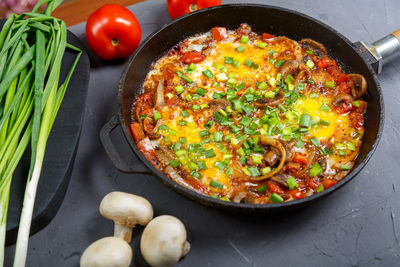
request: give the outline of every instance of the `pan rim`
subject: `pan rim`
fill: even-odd
[[[118,115],[125,138],[136,155],[151,171],[153,175],[157,176],[162,182],[180,194],[204,205],[229,210],[258,211],[276,211],[298,206],[302,207],[317,199],[322,198],[342,187],[355,177],[365,166],[371,158],[379,143],[383,132],[385,115],[383,93],[376,74],[370,65],[349,39],[330,26],[308,15],[289,9],[271,5],[257,4],[246,4],[241,3],[237,4],[225,4],[195,11],[173,20],[147,36],[145,40],[141,43],[129,60],[126,65],[121,76],[118,88]],[[208,12],[211,10],[229,8],[250,8],[248,7],[256,8],[271,9],[286,12],[294,16],[299,16],[312,21],[326,28],[336,35],[352,48],[352,49],[362,60],[369,71],[376,85],[376,89],[379,100],[380,111],[379,115],[378,130],[375,139],[368,152],[357,167],[353,169],[341,180],[333,186],[323,191],[301,199],[278,203],[274,203],[256,204],[228,202],[217,199],[195,192],[175,182],[152,165],[143,155],[138,149],[136,145],[133,141],[127,128],[122,113],[122,94],[127,74],[133,60],[152,39],[161,32],[189,17],[195,16],[202,13]]]

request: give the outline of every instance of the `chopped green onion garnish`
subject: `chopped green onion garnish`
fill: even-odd
[[[169,162],[169,166],[170,164],[173,168],[177,168],[179,166],[179,162],[175,161],[177,160],[173,160]]]
[[[195,92],[197,94],[203,96],[205,96],[207,92],[207,90],[201,88],[197,88]]]
[[[267,43],[263,42],[259,42],[258,45],[259,48],[265,49],[267,47]]]
[[[352,102],[353,106],[357,107],[361,107],[361,102],[359,101],[354,101]]]
[[[272,193],[270,197],[270,201],[272,201],[274,203],[280,203],[284,201],[284,200],[281,196],[274,192],[275,193]]]
[[[264,82],[259,83],[257,87],[259,90],[266,90],[268,87],[267,83],[263,81]]]
[[[320,139],[318,139],[315,137],[314,137],[310,139],[311,143],[312,143],[316,146],[319,147],[321,144],[319,140]]]
[[[215,163],[215,167],[216,167],[222,171],[224,171],[224,170],[227,166],[227,164],[223,162],[218,161],[218,162]]]
[[[291,176],[286,180],[286,182],[290,190],[295,189],[293,188],[297,188],[299,187],[295,178]]]
[[[310,127],[311,116],[309,114],[305,113],[300,116],[299,125],[303,127],[308,127],[306,128]]]
[[[251,176],[254,177],[260,176],[260,174],[259,170],[255,167],[249,167],[248,169],[249,171]]]
[[[310,98],[318,98],[319,97],[317,93],[312,93],[308,96],[310,96]]]
[[[325,112],[329,112],[330,111],[330,107],[328,105],[324,104],[320,106],[322,107],[320,109]]]
[[[202,74],[208,78],[210,79],[213,78],[213,73],[208,69],[203,71],[202,70]]]
[[[244,63],[243,64],[248,67],[251,67],[253,63],[254,62],[248,59],[245,59]]]
[[[180,94],[184,91],[184,87],[181,85],[179,85],[175,87],[176,92],[178,93],[176,94]]]
[[[185,81],[189,83],[193,83],[193,81],[184,75],[180,72],[178,71],[177,73],[178,77]]]
[[[196,104],[197,105],[193,105],[192,108],[194,110],[199,110],[202,108],[200,106]]]
[[[221,183],[217,181],[213,180],[210,181],[210,186],[211,186],[218,189],[223,189],[224,185]]]
[[[261,171],[263,175],[265,175],[271,172],[271,170],[272,170],[270,166],[267,167],[263,168],[262,167]]]
[[[210,132],[208,130],[204,130],[199,132],[200,137],[205,137],[210,135]]]
[[[205,170],[207,167],[205,161],[200,161],[199,163],[198,161],[198,166],[200,170]]]
[[[266,188],[267,189],[265,185],[261,185],[261,186],[257,188],[257,191],[262,194],[266,192]]]
[[[242,35],[240,41],[242,43],[247,44],[249,41],[249,37],[244,35]]]
[[[317,187],[316,192],[318,193],[322,192],[324,189],[323,184],[321,184]]]
[[[277,61],[276,61],[274,65],[276,68],[277,66],[277,68],[282,66],[285,61],[286,60],[282,59]]]
[[[162,118],[161,114],[159,113],[161,112],[156,111],[153,113],[153,117],[154,121],[156,121]]]
[[[223,133],[218,131],[216,132],[214,132],[213,137],[214,141],[216,142],[220,142],[222,141]]]
[[[185,126],[189,123],[185,120],[179,120],[178,124],[181,126]]]
[[[310,50],[308,50],[305,52],[311,55],[314,55],[314,52]]]
[[[333,89],[335,88],[335,82],[333,81],[325,81],[324,86],[328,88]]]
[[[350,141],[347,145],[347,148],[352,151],[355,151],[356,149],[355,144],[351,142]]]
[[[312,60],[309,59],[306,63],[306,64],[310,69],[314,68],[315,64]]]
[[[197,170],[198,166],[196,163],[192,162],[191,161],[188,165],[189,169],[193,170]]]
[[[182,116],[184,117],[188,117],[189,115],[188,111],[184,110],[182,112]]]
[[[211,158],[216,156],[216,155],[212,147],[211,149],[207,150],[204,152],[204,156],[207,158]]]
[[[294,82],[294,79],[290,74],[286,76],[285,81],[286,84],[290,84]]]
[[[237,52],[241,53],[241,52],[245,51],[245,47],[243,46],[238,46],[240,47],[236,47]]]
[[[350,170],[350,167],[346,165],[341,165],[340,169],[343,170]]]
[[[228,79],[227,75],[224,73],[220,73],[216,75],[216,78],[218,82],[220,82],[227,81]]]
[[[233,64],[233,57],[225,57],[225,61],[224,59],[225,64]]]
[[[315,177],[322,173],[323,171],[321,167],[318,162],[316,163],[314,163],[311,168],[309,172],[310,176],[311,177]]]

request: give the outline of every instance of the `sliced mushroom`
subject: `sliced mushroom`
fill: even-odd
[[[283,145],[285,147],[286,155],[286,162],[291,162],[293,158],[294,155],[293,148],[296,143],[296,140],[293,140],[289,143],[284,142]]]
[[[153,118],[147,117],[143,119],[142,123],[144,132],[147,134],[145,135],[151,135],[155,127],[154,121]]]
[[[280,72],[283,79],[290,74],[293,74],[297,72],[300,64],[299,63],[297,60],[288,60],[283,63],[283,64],[280,68],[279,72]]]
[[[130,266],[132,259],[132,250],[128,243],[121,239],[117,237],[106,237],[96,241],[86,248],[81,257],[80,262],[80,267],[126,267]]]
[[[273,176],[280,171],[284,164],[286,159],[286,152],[284,147],[281,142],[277,139],[272,138],[272,137],[262,135],[260,136],[259,137],[260,143],[263,145],[267,145],[271,146],[275,148],[279,151],[280,155],[280,161],[278,166],[268,174],[253,178],[251,179],[256,181],[263,180],[269,178]]]
[[[304,39],[299,42],[304,48],[309,49],[316,53],[319,56],[323,56],[328,54],[326,49],[325,46],[311,39]]]
[[[265,153],[263,159],[266,161],[269,166],[274,166],[277,162],[279,160],[280,156],[279,152],[274,149],[270,149],[266,154]]]
[[[306,82],[309,77],[309,73],[308,71],[303,69],[304,70],[299,71],[299,72],[295,78],[295,80],[294,84],[301,83],[302,83]]]
[[[258,99],[253,102],[254,105],[260,108],[264,108],[265,106],[269,106],[273,107],[277,106],[285,101],[285,97],[283,91],[279,90],[281,91],[278,91],[274,98],[264,98]]]
[[[240,192],[235,196],[233,198],[233,202],[237,203],[241,203],[246,197],[247,196],[247,192],[242,192],[244,191]]]
[[[154,107],[156,108],[161,107],[164,105],[164,78],[161,78],[155,91],[154,90],[153,101],[155,103]]]
[[[231,105],[230,101],[225,99],[211,99],[208,104],[209,108],[212,112],[216,112],[221,109],[225,110],[224,109],[228,106]]]
[[[145,198],[132,194],[115,191],[106,195],[101,202],[99,210],[102,216],[114,221],[114,236],[122,239],[129,243],[131,241],[132,229],[136,224],[145,225],[153,218],[153,209],[150,203]]]
[[[336,106],[338,106],[344,102],[352,102],[354,100],[352,96],[348,94],[340,94],[336,96],[333,100],[333,104]]]
[[[172,216],[167,215],[163,215],[153,219],[146,227],[143,232],[140,243],[141,252],[147,263],[154,267],[167,267],[175,265],[183,257],[190,251],[190,243],[186,241],[187,235],[185,227],[180,220]]]
[[[353,83],[352,93],[351,91],[353,97],[356,99],[361,98],[366,92],[367,88],[367,84],[366,80],[364,76],[359,74],[349,74],[347,75]]]
[[[164,172],[175,182],[191,190],[196,191],[197,191],[193,186],[186,182],[183,178],[172,166],[169,165],[165,167]]]

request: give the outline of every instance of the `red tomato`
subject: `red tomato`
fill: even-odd
[[[357,130],[363,129],[362,128],[364,124],[364,119],[363,115],[357,112],[353,112],[349,114],[350,122],[350,123],[354,129],[355,128]]]
[[[348,82],[342,82],[341,84],[340,82],[339,89],[339,94],[349,94],[351,92],[351,88]]]
[[[171,18],[174,19],[188,13],[201,9],[214,6],[221,5],[221,0],[167,0],[167,4],[168,12]]]
[[[89,46],[94,53],[101,58],[107,60],[118,58],[125,58],[132,54],[139,44],[141,39],[141,30],[139,22],[133,13],[125,7],[114,4],[108,4],[101,7],[91,14],[86,25],[86,39]]]
[[[267,33],[263,33],[262,37],[263,41],[267,41],[274,38],[276,37],[272,35]]]
[[[222,27],[216,27],[212,29],[212,38],[217,41],[221,41],[226,39],[228,36],[228,34],[226,28]]]
[[[131,133],[135,140],[136,141],[138,141],[144,138],[145,136],[145,135],[141,126],[140,123],[136,122],[130,125],[130,127]]]
[[[198,63],[204,60],[205,59],[201,54],[200,52],[192,51],[188,52],[183,53],[181,59],[183,63],[187,64],[194,63]]]
[[[292,189],[294,190],[289,190],[288,193],[293,197],[296,199],[300,199],[305,197],[304,193],[302,192],[298,189]]]
[[[351,102],[346,102],[346,101],[342,103],[336,108],[336,111],[340,114],[346,114],[352,110],[353,108],[353,106]]]
[[[272,182],[268,182],[267,186],[269,191],[272,193],[282,194],[284,191],[281,186],[278,185]]]
[[[323,58],[317,62],[317,65],[320,69],[330,67],[334,66],[333,67],[337,66],[337,65],[336,61],[328,58]]]
[[[293,158],[293,162],[296,163],[303,164],[301,165],[306,165],[308,162],[307,156],[305,154],[299,153],[296,152]]]
[[[307,182],[307,187],[311,188],[312,189],[316,190],[319,186],[320,185],[319,178],[315,177],[314,178],[310,178]]]
[[[327,189],[332,186],[336,184],[337,182],[337,180],[335,179],[323,179],[325,180],[321,180],[323,181],[321,182],[325,190],[326,189]]]

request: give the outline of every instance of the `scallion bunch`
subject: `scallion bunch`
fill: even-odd
[[[81,54],[79,49],[67,43],[67,30],[64,22],[51,16],[52,12],[63,0],[40,0],[31,12],[19,15],[13,14],[5,23],[0,33],[0,266],[3,266],[5,245],[6,221],[12,175],[27,147],[31,147],[31,159],[20,222],[14,261],[14,266],[25,266],[28,242],[34,203],[49,134],[66,91],[70,79]],[[67,48],[76,52],[76,58],[65,80],[60,82],[60,74],[62,59]],[[48,5],[43,12],[37,11],[44,3]]]

